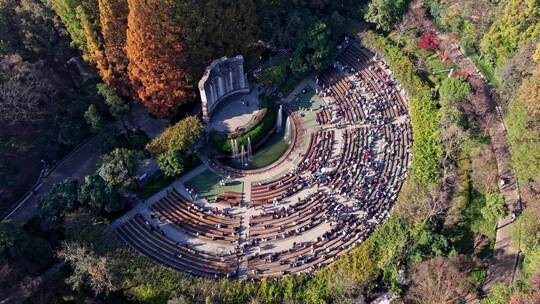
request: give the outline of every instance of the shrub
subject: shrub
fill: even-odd
[[[483,304],[506,304],[510,297],[512,293],[512,288],[503,284],[498,284],[494,286],[493,286],[488,297],[484,298],[481,302]]]
[[[468,82],[464,79],[460,77],[449,77],[444,79],[439,90],[441,100],[449,103],[454,102],[460,102],[466,99],[471,92],[471,88]]]
[[[439,46],[439,40],[435,33],[430,31],[421,36],[420,40],[419,45],[420,48],[427,51],[431,51],[437,49]]]

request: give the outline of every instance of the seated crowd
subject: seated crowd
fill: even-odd
[[[320,73],[314,80],[319,86],[317,93],[332,100],[316,112],[317,129],[310,132],[303,130],[296,136],[295,146],[301,146],[303,133],[310,136],[306,148],[293,169],[281,176],[265,182],[252,182],[248,208],[255,208],[255,212],[242,220],[216,208],[209,208],[195,203],[197,195],[191,192],[191,201],[174,190],[149,207],[149,219],[139,214],[119,227],[116,232],[120,238],[139,251],[159,262],[195,275],[217,278],[239,276],[255,279],[303,273],[311,274],[331,263],[367,237],[376,226],[387,217],[403,183],[411,157],[412,133],[405,99],[386,64],[358,45],[352,43],[341,51],[334,66]],[[167,224],[188,236],[235,248],[222,255],[208,253],[171,240],[171,236],[160,228],[160,224]],[[215,200],[232,208],[242,205],[243,193],[225,192]]]

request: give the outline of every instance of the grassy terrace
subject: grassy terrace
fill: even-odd
[[[196,193],[210,200],[214,199],[217,196],[227,191],[242,192],[243,190],[243,182],[234,180],[227,182],[226,186],[220,186],[219,182],[223,179],[223,178],[210,170],[207,170],[202,173],[187,182],[187,186],[188,185],[195,189]]]

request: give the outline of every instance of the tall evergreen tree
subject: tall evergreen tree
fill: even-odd
[[[171,7],[167,2],[155,0],[128,0],[129,8],[127,38],[127,55],[129,59],[128,72],[129,78],[133,88],[142,102],[152,114],[161,117],[173,114],[179,106],[188,102],[192,96],[188,87],[183,69],[186,62],[182,44],[177,40],[181,30],[174,23],[171,14]]]
[[[99,0],[99,7],[101,30],[103,41],[104,53],[107,60],[107,67],[102,74],[103,80],[109,85],[115,88],[120,95],[124,96],[128,96],[130,92],[129,81],[127,74],[128,61],[125,48],[126,44],[127,19],[128,13],[128,5],[127,0]]]

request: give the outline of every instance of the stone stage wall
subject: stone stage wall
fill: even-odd
[[[224,57],[215,60],[206,68],[205,72],[198,85],[202,103],[203,121],[208,122],[214,109],[220,101],[229,96],[239,93],[249,93],[250,90],[248,81],[244,71],[244,60],[242,54],[234,57]]]

